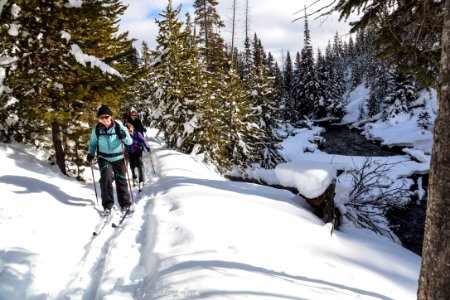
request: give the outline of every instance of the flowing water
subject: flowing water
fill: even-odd
[[[389,148],[385,146],[381,146],[379,142],[375,142],[369,141],[361,134],[359,130],[349,128],[342,126],[325,126],[326,132],[321,135],[327,140],[320,149],[321,150],[327,153],[354,156],[383,156],[404,155],[400,147]]]
[[[320,150],[331,154],[335,154],[357,156],[383,156],[404,155],[400,147],[390,148],[381,145],[377,142],[373,142],[366,140],[364,136],[360,134],[360,131],[341,126],[328,126],[325,133],[321,135],[327,140],[320,148]],[[404,208],[400,209],[391,209],[387,215],[392,227],[393,232],[399,237],[404,247],[421,256],[425,221],[426,205],[426,201],[418,201],[414,198],[411,203]],[[423,176],[423,190],[427,188],[428,175]],[[416,174],[412,178],[416,183],[418,177]],[[412,188],[417,189],[417,186]]]

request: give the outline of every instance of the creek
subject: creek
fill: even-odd
[[[385,146],[381,146],[379,142],[368,141],[359,131],[342,126],[337,126],[323,126],[327,130],[321,135],[327,140],[320,148],[321,151],[332,154],[348,155],[353,156],[383,156],[404,155],[400,147],[389,148]],[[403,246],[416,254],[421,255],[422,249],[426,207],[426,200],[418,201],[413,197],[410,204],[401,209],[390,209],[387,216],[393,231],[401,241]],[[427,190],[428,179],[428,175],[422,176],[423,182],[423,189]],[[416,183],[419,176],[415,175],[411,177]],[[417,189],[417,186],[413,186],[412,189]]]

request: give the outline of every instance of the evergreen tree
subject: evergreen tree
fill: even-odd
[[[295,58],[294,64],[293,79],[292,97],[291,104],[292,105],[291,110],[292,108],[290,119],[292,123],[297,123],[302,120],[305,115],[305,111],[299,111],[301,104],[301,100],[300,100],[304,93],[304,89],[303,88],[301,79],[303,78],[304,74],[303,66],[302,65],[300,52],[297,52]]]
[[[421,133],[424,134],[427,132],[428,132],[432,131],[433,125],[431,121],[431,117],[427,110],[423,110],[419,113],[417,123],[419,128],[421,129]]]
[[[323,110],[318,113],[318,116],[322,116],[339,122],[343,118],[345,111],[342,102],[342,95],[338,94],[339,89],[337,80],[334,75],[333,66],[333,62],[331,54],[331,48],[327,47],[325,56],[321,54],[320,50],[318,50],[316,69],[317,78],[324,98],[324,105],[318,108]]]
[[[253,160],[254,154],[252,149],[256,149],[253,143],[251,121],[248,120],[249,111],[251,110],[251,105],[246,99],[248,92],[244,91],[240,79],[236,77],[236,70],[229,63],[226,51],[226,47],[223,39],[219,33],[220,28],[224,26],[223,22],[217,12],[216,7],[218,3],[216,0],[197,0],[194,2],[195,16],[195,23],[199,29],[198,39],[197,40],[202,57],[207,65],[207,69],[211,74],[209,88],[212,88],[207,97],[213,97],[215,101],[210,101],[211,106],[217,111],[213,114],[219,117],[216,123],[214,134],[221,139],[219,147],[209,152],[210,157],[221,167],[221,171],[228,170],[230,166],[229,163],[237,165],[241,169]],[[245,63],[238,75],[243,75],[247,67]],[[239,114],[235,113],[236,104],[239,104]],[[242,139],[243,143],[235,144]],[[244,137],[251,138],[245,141]],[[234,48],[229,50],[233,52]]]
[[[272,54],[269,52],[267,56],[266,63],[266,72],[269,80],[273,89],[272,97],[273,97],[272,101],[274,104],[275,109],[272,116],[278,122],[282,120],[282,117],[284,108],[283,104],[281,100],[283,88],[283,80],[282,76],[281,71],[278,66],[278,64],[275,60]]]
[[[196,25],[198,25],[199,30],[197,40],[203,56],[207,63],[207,70],[217,75],[220,73],[224,73],[224,70],[228,69],[228,62],[226,56],[225,43],[219,32],[221,28],[225,26],[224,23],[217,12],[216,7],[218,4],[218,0],[195,0],[193,6],[195,10],[195,16],[194,21]]]
[[[14,71],[9,73],[5,81],[12,91],[9,96],[18,100],[15,104],[7,107],[7,114],[17,118],[15,137],[17,141],[32,141],[36,143],[47,140],[47,136],[51,134],[56,162],[63,173],[66,174],[66,156],[70,155],[77,164],[82,161],[84,145],[89,129],[80,126],[86,121],[91,121],[98,103],[108,103],[115,109],[119,100],[123,97],[128,76],[132,69],[126,59],[132,48],[126,33],[118,35],[117,18],[126,8],[117,1],[83,1],[81,7],[72,6],[68,1],[35,1],[27,2],[10,0],[6,2],[0,17],[1,27],[2,53],[15,58]]]
[[[384,99],[388,93],[389,75],[389,71],[382,61],[375,61],[372,63],[370,63],[370,68],[368,78],[370,78],[369,82],[370,84],[370,96],[367,103],[368,113],[369,116],[372,117],[381,112],[382,108],[381,106]]]
[[[250,39],[248,38],[246,38],[244,44],[244,51],[242,55],[242,69],[240,73],[241,77],[242,78],[246,77],[250,74],[251,70],[252,62],[252,54],[251,50]]]
[[[156,75],[158,87],[164,93],[160,99],[159,107],[160,111],[160,123],[159,127],[164,133],[167,145],[172,148],[184,152],[192,150],[192,143],[185,143],[186,138],[192,131],[189,124],[195,120],[197,94],[193,86],[199,83],[193,82],[192,73],[196,66],[197,62],[196,52],[191,48],[190,39],[191,38],[190,27],[183,31],[181,29],[182,23],[177,17],[182,7],[180,6],[173,10],[171,0],[169,0],[165,10],[161,14],[162,20],[157,21],[160,30],[157,39],[157,51],[159,51],[160,62],[156,66]]]
[[[258,118],[261,114],[260,110],[254,110],[255,101],[243,87],[238,75],[230,72],[231,77],[227,81],[227,90],[229,91],[225,96],[229,98],[229,107],[224,111],[228,112],[224,120],[225,126],[228,130],[222,131],[226,134],[223,139],[226,143],[227,147],[223,148],[224,152],[232,154],[229,160],[232,165],[238,168],[242,174],[251,163],[259,162],[262,145],[264,138],[264,133],[257,124]]]
[[[416,97],[416,93],[418,89],[418,85],[414,81],[411,75],[405,75],[400,72],[394,67],[391,72],[391,79],[390,84],[387,85],[389,89],[387,95],[384,99],[383,120],[387,120],[393,118],[398,115],[402,113],[409,113],[409,105]]]
[[[265,168],[274,168],[277,164],[283,160],[278,152],[281,148],[279,144],[281,140],[276,131],[278,124],[275,116],[278,115],[278,103],[276,90],[274,84],[274,79],[268,77],[267,61],[265,58],[264,50],[261,42],[255,33],[253,43],[253,56],[252,69],[250,74],[245,80],[247,89],[250,90],[253,106],[258,110],[258,116],[257,125],[263,130],[264,134],[259,140],[260,148],[259,150],[261,166]]]
[[[341,38],[340,38],[338,33],[336,33],[333,40],[333,44],[331,50],[331,56],[333,59],[333,75],[335,79],[335,85],[337,94],[342,95],[345,93],[350,91],[352,82],[351,79],[351,70],[349,64],[345,60],[344,51]]]
[[[283,80],[282,101],[284,107],[283,118],[282,116],[283,121],[289,122],[293,122],[294,116],[294,108],[295,104],[294,91],[294,83],[294,77],[295,79],[293,66],[291,58],[289,51],[286,54],[286,58],[284,64]]]
[[[221,75],[222,81],[212,80],[211,73],[206,71],[208,67],[200,61],[200,51],[197,47],[196,34],[190,32],[190,26],[181,31],[182,22],[176,18],[181,8],[173,9],[170,1],[165,11],[160,15],[164,18],[158,21],[160,29],[157,39],[155,73],[157,88],[154,98],[158,100],[158,108],[154,117],[165,136],[166,142],[169,147],[187,153],[202,155],[206,161],[212,163],[222,172],[231,169],[233,165],[244,168],[254,161],[255,151],[246,139],[250,131],[247,122],[249,105],[243,90],[236,75],[230,78],[231,70]]]
[[[381,0],[375,4],[365,1],[339,1],[333,8],[341,13],[341,18],[347,19],[355,8],[362,15],[360,19],[352,23],[351,33],[366,28],[376,29],[377,33],[374,43],[378,57],[383,58],[389,66],[395,64],[401,73],[415,73],[419,81],[425,86],[435,82],[440,51],[435,49],[436,41],[440,40],[441,32],[440,21],[442,17],[443,1],[424,1],[420,0],[402,1]]]
[[[348,61],[351,69],[351,89],[353,89],[363,82],[363,79],[366,68],[364,61],[364,51],[365,47],[363,46],[364,40],[364,36],[363,31],[357,33],[356,42],[355,46],[352,39],[349,39],[352,43],[344,53],[347,59],[344,60]]]
[[[305,9],[304,45],[301,51],[301,55],[296,77],[295,86],[296,105],[295,112],[297,115],[294,119],[295,121],[299,121],[306,117],[310,118],[323,117],[324,107],[324,98],[320,89],[320,85],[315,72],[315,66],[308,22]]]
[[[145,40],[142,45],[138,59],[138,63],[135,79],[134,81],[130,83],[126,99],[122,102],[120,107],[122,111],[133,109],[140,113],[140,118],[145,126],[150,126],[152,121],[151,116],[156,104],[153,100],[153,96],[156,90],[156,85],[154,71],[152,65],[154,57]]]
[[[226,120],[228,115],[226,111],[222,108],[222,104],[218,100],[214,91],[218,89],[218,87],[212,86],[208,86],[208,88],[203,88],[201,96],[202,102],[200,102],[201,108],[201,123],[193,138],[195,145],[192,152],[194,154],[202,156],[204,161],[212,164],[217,167],[219,171],[224,172],[231,169],[233,164],[231,160],[231,156],[228,151],[233,148],[231,144],[231,140],[227,138],[230,136],[226,129]],[[206,81],[211,85],[215,85],[219,82],[211,80]],[[205,76],[209,76],[208,72]]]

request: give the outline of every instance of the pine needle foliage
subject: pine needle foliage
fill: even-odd
[[[125,90],[127,77],[132,69],[124,60],[130,50],[132,41],[127,39],[127,34],[118,34],[117,17],[125,11],[119,0],[84,1],[81,7],[72,6],[68,1],[14,1],[6,1],[0,16],[2,47],[2,55],[15,58],[15,62],[9,66],[5,83],[11,90],[5,97],[17,100],[5,108],[5,116],[16,118],[14,137],[17,141],[49,146],[54,151],[56,162],[63,173],[67,173],[66,156],[76,164],[80,165],[84,151],[80,150],[80,145],[86,141],[88,131],[85,126],[92,122],[98,103],[108,103],[114,110]]]
[[[405,1],[401,0],[382,0],[378,1],[360,0],[340,0],[332,8],[340,13],[340,19],[347,19],[353,11],[358,11],[361,15],[359,20],[352,22],[352,32],[367,28],[380,32],[374,42],[378,56],[386,61],[388,65],[396,64],[400,72],[414,74],[419,82],[424,86],[435,85],[440,56],[440,49],[436,46],[441,39],[444,10],[443,11],[444,1],[418,0]]]

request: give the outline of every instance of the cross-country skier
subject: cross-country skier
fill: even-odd
[[[141,132],[137,131],[131,123],[129,123],[125,126],[128,128],[130,136],[132,137],[133,141],[131,145],[127,147],[128,149],[128,154],[133,181],[134,185],[139,178],[139,190],[141,187],[141,185],[144,181],[143,162],[142,158],[143,150],[150,151],[149,145],[147,143]],[[135,171],[136,167],[138,171],[138,178],[136,175]]]
[[[102,205],[104,209],[103,215],[109,215],[114,204],[113,189],[112,183],[115,179],[116,185],[117,198],[122,211],[126,211],[131,206],[130,195],[128,191],[125,160],[123,154],[123,144],[127,145],[131,145],[133,141],[126,128],[120,123],[114,121],[112,112],[107,105],[102,105],[99,109],[97,115],[99,119],[99,123],[93,128],[91,135],[87,157],[87,161],[91,163],[97,151],[98,162],[101,176],[100,182]]]

